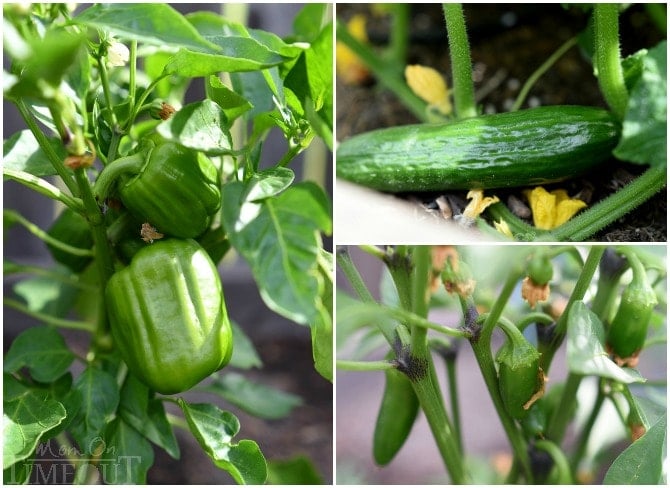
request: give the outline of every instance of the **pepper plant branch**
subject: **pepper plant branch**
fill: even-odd
[[[6,260],[5,262],[3,271],[6,276],[12,274],[30,274],[47,278],[51,280],[59,282],[69,286],[75,287],[83,290],[92,291],[97,290],[97,286],[80,281],[77,274],[68,275],[51,269],[43,268],[39,266],[18,264],[14,263],[9,264]]]
[[[588,289],[605,249],[603,246],[592,246],[589,251],[588,255],[581,273],[576,282],[565,309],[557,321],[553,339],[547,348],[541,348],[540,365],[544,372],[548,374],[552,359],[556,351],[565,337],[567,326],[567,319],[571,306],[575,301],[583,299],[585,294]]]
[[[605,398],[601,388],[599,387],[595,401],[591,409],[591,411],[579,435],[575,449],[571,457],[572,472],[577,472],[579,465],[583,458],[585,453],[590,435],[596,420],[599,414]]]
[[[59,201],[76,212],[81,212],[84,208],[82,200],[77,197],[73,197],[63,192],[62,190],[43,179],[24,171],[7,168],[3,168],[3,176],[11,179],[50,199]]]
[[[569,373],[562,392],[560,402],[549,421],[546,432],[546,437],[558,444],[561,444],[567,426],[571,419],[572,408],[577,397],[577,392],[583,376],[573,373]]]
[[[80,330],[91,332],[95,329],[93,325],[87,322],[64,319],[31,310],[24,304],[16,300],[9,298],[4,298],[2,303],[20,312],[32,317],[45,323],[53,326],[67,329]]]
[[[133,113],[135,108],[136,86],[137,58],[137,41],[133,39],[130,43],[129,56],[129,90],[128,94],[129,110],[129,114]]]
[[[491,338],[495,325],[499,322],[503,310],[523,273],[523,269],[517,265],[510,269],[506,280],[500,293],[479,331],[469,341],[495,408],[515,455],[515,459],[520,464],[528,483],[532,483],[533,478],[528,455],[523,437],[512,418],[508,415],[498,388],[497,372],[491,350]],[[472,295],[465,298],[461,298],[460,302],[466,322],[471,310],[476,310]]]
[[[532,312],[525,315],[517,322],[516,326],[519,330],[523,331],[526,327],[534,323],[540,323],[546,325],[548,325],[554,322],[553,317],[545,313],[539,312]]]
[[[78,256],[93,256],[94,252],[90,249],[83,249],[72,246],[53,237],[33,223],[31,222],[15,211],[10,209],[4,209],[3,214],[5,219],[19,223],[31,233],[46,243],[70,254]]]
[[[388,361],[357,361],[336,359],[336,365],[338,369],[342,369],[350,371],[382,371],[395,368],[394,364]]]
[[[421,121],[427,121],[426,104],[412,92],[403,79],[401,75],[402,71],[400,67],[392,66],[386,62],[370,48],[353,37],[339,21],[336,24],[336,29],[337,41],[343,43],[353,51],[371,71],[379,82],[394,93],[407,108]]]
[[[465,484],[469,482],[469,477],[466,472],[457,438],[452,428],[441,401],[438,397],[430,376],[426,375],[421,379],[412,383],[425,416],[428,422],[442,458],[454,484]]]
[[[601,91],[611,110],[620,120],[624,119],[628,103],[628,94],[625,84],[621,62],[619,39],[618,13],[619,5],[615,4],[598,3],[593,5],[594,11],[594,23],[595,51],[594,56],[596,68],[598,72],[598,80]]]
[[[46,136],[38,126],[23,99],[14,100],[16,106],[31,132],[37,141],[40,147],[50,161],[59,176],[72,195],[78,196],[78,188],[74,180],[70,171],[66,168],[62,159],[57,155]],[[3,168],[3,172],[8,171]]]
[[[376,301],[368,289],[353,262],[348,251],[345,247],[337,247],[337,261],[341,269],[345,274],[352,287],[359,297],[365,303],[371,303],[375,305]],[[381,320],[377,325],[389,344],[394,345],[396,338],[395,327]]]
[[[515,457],[521,465],[528,484],[532,484],[533,478],[525,442],[513,419],[508,415],[505,408],[499,391],[498,384],[497,373],[490,347],[490,340],[484,340],[483,333],[478,340],[470,340],[471,345],[481,372],[499,418],[514,452]]]
[[[558,474],[558,484],[573,484],[573,478],[568,461],[563,451],[555,444],[548,440],[544,439],[536,441],[535,445],[537,449],[541,450],[549,454],[553,461]]]
[[[447,31],[452,69],[452,76],[454,103],[456,115],[459,119],[477,116],[476,109],[470,51],[462,5],[456,4],[444,3],[443,8]]]

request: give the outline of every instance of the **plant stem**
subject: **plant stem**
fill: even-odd
[[[392,9],[392,14],[390,38],[388,53],[388,61],[398,66],[405,66],[407,57],[407,52],[409,32],[409,4],[405,3],[394,3],[390,5]]]
[[[344,272],[352,287],[362,301],[368,303],[376,304],[376,301],[368,289],[354,264],[346,247],[341,246],[337,248],[337,262],[343,272]],[[391,345],[395,344],[396,338],[395,327],[381,320],[377,325],[387,341]]]
[[[426,107],[426,103],[413,93],[409,88],[402,77],[402,67],[394,66],[387,63],[370,48],[353,37],[341,23],[337,21],[336,26],[336,33],[338,42],[342,42],[353,51],[370,70],[379,82],[394,93],[405,106],[421,121],[427,121]]]
[[[572,408],[577,396],[577,392],[583,376],[573,373],[569,373],[562,393],[560,402],[558,406],[555,410],[549,422],[546,432],[546,437],[551,440],[560,445],[562,441],[567,426],[572,416]]]
[[[360,361],[342,360],[338,359],[336,362],[336,366],[338,369],[342,369],[350,371],[381,371],[389,369],[394,369],[395,367],[390,361]]]
[[[594,13],[595,59],[600,89],[611,110],[620,120],[624,119],[628,102],[628,94],[625,84],[621,62],[619,43],[618,4],[596,3],[594,7]]]
[[[463,459],[458,442],[445,411],[442,407],[442,401],[437,397],[437,393],[429,375],[425,375],[421,380],[412,382],[416,393],[425,416],[428,422],[443,460],[451,478],[452,484],[464,484],[468,482],[468,476],[465,471],[463,463]]]
[[[128,95],[129,107],[129,114],[133,113],[135,108],[136,86],[137,58],[137,41],[133,39],[130,43],[129,56],[129,91]],[[126,126],[126,130],[130,128],[129,126]]]
[[[84,208],[82,199],[68,195],[58,188],[47,181],[24,171],[11,169],[7,168],[3,168],[3,176],[13,180],[50,199],[59,201],[71,209],[77,212],[82,212]]]
[[[55,152],[48,139],[39,127],[30,112],[23,99],[16,99],[15,104],[21,115],[31,132],[50,161],[59,176],[72,195],[78,196],[78,189],[70,171],[65,166],[63,161]],[[4,167],[2,171],[7,171]]]
[[[523,437],[513,420],[506,412],[498,387],[497,373],[491,351],[491,337],[495,326],[500,320],[502,312],[522,275],[524,271],[521,265],[513,265],[509,271],[506,281],[490,311],[478,335],[470,339],[470,343],[499,417],[515,455],[515,459],[520,463],[528,483],[532,483],[533,478],[528,454]],[[474,307],[471,296],[468,300],[461,300],[463,311],[466,316],[468,308]]]
[[[446,366],[447,376],[449,391],[450,405],[453,427],[454,425],[454,433],[461,452],[463,449],[462,435],[460,426],[461,422],[460,408],[458,398],[457,378],[456,371],[456,363],[455,359],[446,359]]]
[[[537,449],[547,452],[551,457],[558,472],[558,484],[572,484],[572,475],[568,461],[562,450],[554,443],[548,440],[540,440],[535,443]]]
[[[470,51],[462,5],[443,3],[443,9],[448,35],[451,62],[452,66],[452,77],[455,112],[459,119],[477,116],[476,110]]]
[[[430,329],[452,337],[462,338],[466,338],[470,335],[466,331],[443,326],[430,321],[412,312],[410,312],[402,308],[395,308],[381,305],[380,308],[398,320],[410,326],[415,327],[426,332]]]
[[[3,304],[47,324],[53,326],[67,329],[82,330],[92,332],[96,329],[92,324],[86,322],[63,319],[39,312],[31,310],[24,304],[16,300],[9,298],[3,298]]]
[[[553,339],[547,347],[540,346],[540,366],[546,374],[548,374],[552,359],[556,351],[565,337],[567,326],[567,319],[569,311],[573,303],[578,300],[582,300],[590,285],[601,258],[605,250],[603,246],[592,246],[590,250],[579,277],[574,287],[565,309],[557,321]]]
[[[30,274],[47,278],[51,280],[59,282],[65,285],[75,287],[82,290],[93,291],[97,290],[97,286],[80,281],[77,274],[68,275],[57,270],[47,269],[40,266],[18,264],[5,261],[3,270],[6,277],[11,274]]]
[[[632,182],[617,192],[611,195],[552,231],[550,233],[554,240],[559,241],[565,240],[582,241],[590,237],[598,231],[639,206],[661,190],[666,184],[666,166],[659,166],[650,168]]]
[[[534,72],[531,75],[521,89],[510,111],[515,111],[519,110],[533,86],[544,73],[551,68],[551,66],[571,48],[577,44],[577,37],[575,36],[564,43]]]
[[[4,209],[3,212],[4,218],[18,223],[28,230],[31,233],[46,243],[67,253],[77,256],[93,256],[94,254],[91,249],[84,249],[75,247],[54,238],[35,224],[29,221],[17,212],[9,209]]]
[[[101,201],[104,201],[110,194],[112,187],[122,175],[133,175],[138,174],[143,166],[150,156],[150,152],[142,152],[116,159],[105,167],[96,180],[93,191],[94,195]]]
[[[342,246],[337,248],[337,262],[342,270],[345,274],[352,287],[358,296],[363,302],[370,303],[377,303],[368,289],[353,262],[347,248]]]
[[[531,324],[536,323],[540,323],[546,325],[548,325],[554,322],[553,317],[545,313],[539,312],[532,312],[523,316],[521,319],[517,321],[516,326],[520,331],[522,331]]]
[[[571,459],[572,471],[577,472],[579,464],[582,460],[587,447],[588,440],[605,398],[601,388],[599,388],[596,399],[586,422],[583,427],[578,439],[577,444]]]

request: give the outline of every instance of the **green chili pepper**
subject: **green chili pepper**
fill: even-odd
[[[101,173],[95,185],[95,194],[100,199],[106,199],[114,185],[124,206],[139,219],[152,225],[160,232],[170,236],[184,238],[194,238],[204,233],[209,226],[212,217],[220,207],[221,199],[217,170],[213,163],[202,153],[186,148],[176,143],[164,141],[155,136],[146,139],[136,153],[113,161]]]
[[[507,339],[497,354],[496,360],[499,364],[499,389],[505,408],[511,417],[520,420],[526,417],[529,409],[535,399],[542,395],[543,387],[543,374],[539,364],[540,353],[524,337],[519,330],[513,327],[507,327],[503,329],[507,335]]]
[[[93,238],[89,224],[82,215],[69,208],[65,208],[49,229],[47,233],[52,237],[58,240],[77,248],[85,249],[89,249],[94,245]],[[66,266],[75,273],[82,271],[92,260],[92,256],[77,256],[55,247],[47,243],[47,246],[55,261]]]
[[[106,287],[106,300],[112,335],[130,371],[158,393],[171,394],[187,390],[227,364],[232,354],[232,332],[216,267],[202,247],[192,240],[167,239],[155,242],[141,250],[134,256],[130,265],[114,274]]]
[[[375,427],[373,441],[373,456],[376,463],[381,466],[388,465],[403,445],[408,437],[418,413],[419,407],[419,402],[411,383],[406,375],[395,369],[385,370],[385,388]]]
[[[612,351],[618,358],[625,359],[637,354],[644,344],[647,334],[648,325],[654,308],[658,302],[654,289],[649,283],[645,269],[637,256],[632,252],[627,257],[633,272],[633,278],[624,291],[616,314],[608,330],[607,342]]]

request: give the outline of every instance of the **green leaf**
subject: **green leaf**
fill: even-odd
[[[640,164],[649,164],[654,167],[665,166],[667,162],[667,80],[666,76],[667,64],[667,42],[663,41],[642,57],[642,74],[636,74],[637,80],[630,92],[628,107],[623,124],[622,137],[613,154],[618,158],[627,161]]]
[[[48,176],[55,175],[56,172],[50,160],[42,149],[30,130],[26,129],[14,134],[3,143],[3,164],[4,168],[18,170],[27,172],[36,176]],[[48,138],[49,144],[59,158],[64,160],[66,156],[66,151],[63,145],[59,139],[55,137]]]
[[[32,378],[39,382],[48,383],[57,379],[65,373],[74,359],[74,355],[68,348],[63,338],[55,328],[46,327],[31,327],[20,334],[12,343],[4,359],[3,371],[9,373],[16,372],[23,367],[27,367]]]
[[[157,132],[166,139],[180,144],[186,147],[200,151],[210,155],[219,155],[229,153],[232,147],[228,121],[224,112],[216,103],[208,99],[184,106],[172,117],[157,126]]]
[[[146,484],[146,478],[148,470],[154,463],[154,454],[150,443],[139,433],[120,418],[115,418],[106,428],[104,438],[104,450],[101,454],[100,466],[106,484]]]
[[[32,311],[43,313],[56,317],[65,317],[71,309],[76,300],[78,294],[80,290],[73,286],[67,284],[53,276],[39,276],[27,278],[19,282],[14,285],[14,292],[24,299],[29,309]],[[60,265],[53,270],[59,273],[67,273],[66,268]]]
[[[115,4],[97,4],[88,8],[74,18],[72,22],[98,28],[111,33],[125,39],[141,41],[145,43],[161,46],[176,47],[180,48],[187,47],[199,50],[216,50],[217,48],[200,36],[195,28],[178,12],[167,4],[151,3],[119,3]]]
[[[276,197],[258,202],[248,202],[243,199],[247,186],[239,182],[231,182],[223,187],[223,220],[233,245],[249,263],[263,299],[269,308],[300,324],[311,324],[319,313],[316,302],[321,293],[317,259],[321,245],[319,231],[330,233],[331,225],[329,204],[323,190],[313,183],[303,183],[293,186]]]
[[[168,421],[162,401],[149,398],[149,389],[133,375],[128,374],[121,391],[119,413],[124,422],[148,439],[163,449],[173,458],[179,459],[180,451],[172,427]]]
[[[45,396],[43,392],[34,390],[26,390],[22,395],[11,400],[3,402],[3,470],[22,460],[29,458],[35,450],[40,440],[44,434],[61,423],[66,418],[66,410],[61,403]]]
[[[264,114],[271,111],[275,108],[271,91],[268,89],[268,85],[265,77],[262,72],[254,71],[250,72],[231,73],[230,78],[235,92],[242,96],[251,103],[253,107],[250,111],[246,113],[245,118],[249,119],[253,119],[260,115]]]
[[[296,16],[293,22],[293,36],[300,41],[307,42],[312,42],[318,37],[322,30],[323,24],[323,20],[328,9],[328,5],[324,3],[307,3]]]
[[[324,484],[324,480],[318,473],[312,462],[306,456],[299,456],[292,459],[277,461],[270,461],[268,464],[268,484],[277,485],[315,485]]]
[[[248,336],[244,332],[240,326],[236,322],[232,321],[231,323],[233,332],[233,344],[234,342],[233,354],[229,364],[231,366],[240,369],[250,369],[255,367],[260,368],[263,364],[256,350]]]
[[[216,76],[209,76],[208,97],[219,105],[225,113],[227,119],[230,123],[243,114],[252,108],[251,103],[239,94],[229,88]]]
[[[100,447],[99,443],[106,427],[116,410],[119,403],[119,390],[115,378],[111,375],[90,365],[76,380],[73,389],[73,398],[81,405],[72,421],[70,431],[72,435],[77,442],[82,452],[90,454]]]
[[[210,39],[221,48],[216,52],[199,52],[181,49],[172,57],[165,67],[164,74],[174,74],[187,77],[201,77],[220,72],[240,72],[266,69],[284,63],[287,58],[270,50],[252,38],[240,37],[218,36]]]
[[[575,301],[569,310],[567,330],[567,355],[569,370],[573,373],[584,375],[593,375],[611,379],[624,383],[646,382],[646,380],[640,376],[638,372],[632,369],[618,367],[609,357],[603,346],[604,334],[603,326],[600,320],[587,306],[583,301]]]
[[[280,167],[274,167],[253,174],[246,183],[246,192],[242,199],[249,202],[258,202],[265,199],[279,194],[291,185],[295,178],[294,172],[288,168]]]
[[[659,484],[663,470],[663,453],[665,452],[666,436],[667,414],[666,414],[640,438],[634,442],[615,459],[606,474],[603,483],[607,485],[616,484],[634,485]]]
[[[41,100],[54,101],[57,96],[61,96],[60,91],[61,82],[68,71],[74,65],[81,69],[78,58],[85,55],[85,47],[86,37],[82,34],[76,34],[58,26],[47,30],[43,38],[38,38],[32,45],[32,54],[27,60],[16,82],[6,93],[9,97],[18,98],[32,98]]]
[[[214,405],[208,404],[189,404],[178,398],[178,404],[182,408],[191,431],[203,449],[213,460],[218,467],[225,470],[240,484],[263,484],[267,477],[267,465],[263,455],[255,442],[248,440],[243,440],[236,444],[231,441],[239,430],[239,420],[229,412],[223,411]]]
[[[332,71],[333,62],[332,55],[332,38],[333,34],[332,23],[329,23],[316,40],[312,43],[311,47],[302,54],[286,77],[284,82],[285,86],[293,91],[305,107],[307,100],[311,100],[321,118],[332,131],[333,109],[333,94]],[[301,108],[295,107],[295,111],[302,112]]]
[[[211,393],[219,395],[235,406],[256,417],[266,419],[279,419],[288,416],[294,408],[302,404],[301,398],[295,395],[278,390],[268,386],[252,382],[240,374],[231,372],[220,377],[202,389]]]
[[[261,45],[270,52],[277,54],[285,58],[292,58],[298,56],[303,48],[289,44],[284,41],[273,33],[262,30],[252,29],[248,29],[242,24],[228,20],[224,17],[215,14],[211,12],[197,12],[187,15],[187,18],[204,38],[220,46],[225,49],[229,38],[248,38],[252,39]]]

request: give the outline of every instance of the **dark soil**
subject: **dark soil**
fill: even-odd
[[[565,41],[582,31],[588,23],[588,14],[578,7],[567,9],[558,4],[526,5],[482,5],[465,4],[464,8],[471,46],[476,94],[482,95],[477,104],[486,112],[507,111],[526,79]],[[345,85],[337,79],[337,136],[340,141],[352,135],[374,129],[418,122],[415,118],[388,90],[373,80],[366,86]],[[564,104],[606,106],[600,92],[590,63],[578,48],[572,48],[538,81],[529,94],[526,103],[546,105]],[[451,86],[449,52],[441,4],[411,4],[412,16],[408,64],[420,64],[432,67],[445,74],[447,81]],[[667,241],[667,198],[665,189],[647,203],[615,222],[592,238],[597,241]],[[578,195],[589,204],[600,200],[643,171],[644,167],[626,164],[612,159],[595,173],[556,186],[567,189],[570,195]],[[621,17],[620,28],[623,57],[642,49],[652,47],[664,37],[650,21],[643,6],[631,6]],[[369,17],[368,34],[371,43],[382,48],[388,39],[388,18],[377,15]],[[368,10],[368,5],[338,5],[337,14],[340,19],[347,20],[355,12]],[[496,191],[503,203],[511,193],[523,199],[519,191]],[[426,203],[434,200],[437,194],[410,195]]]

